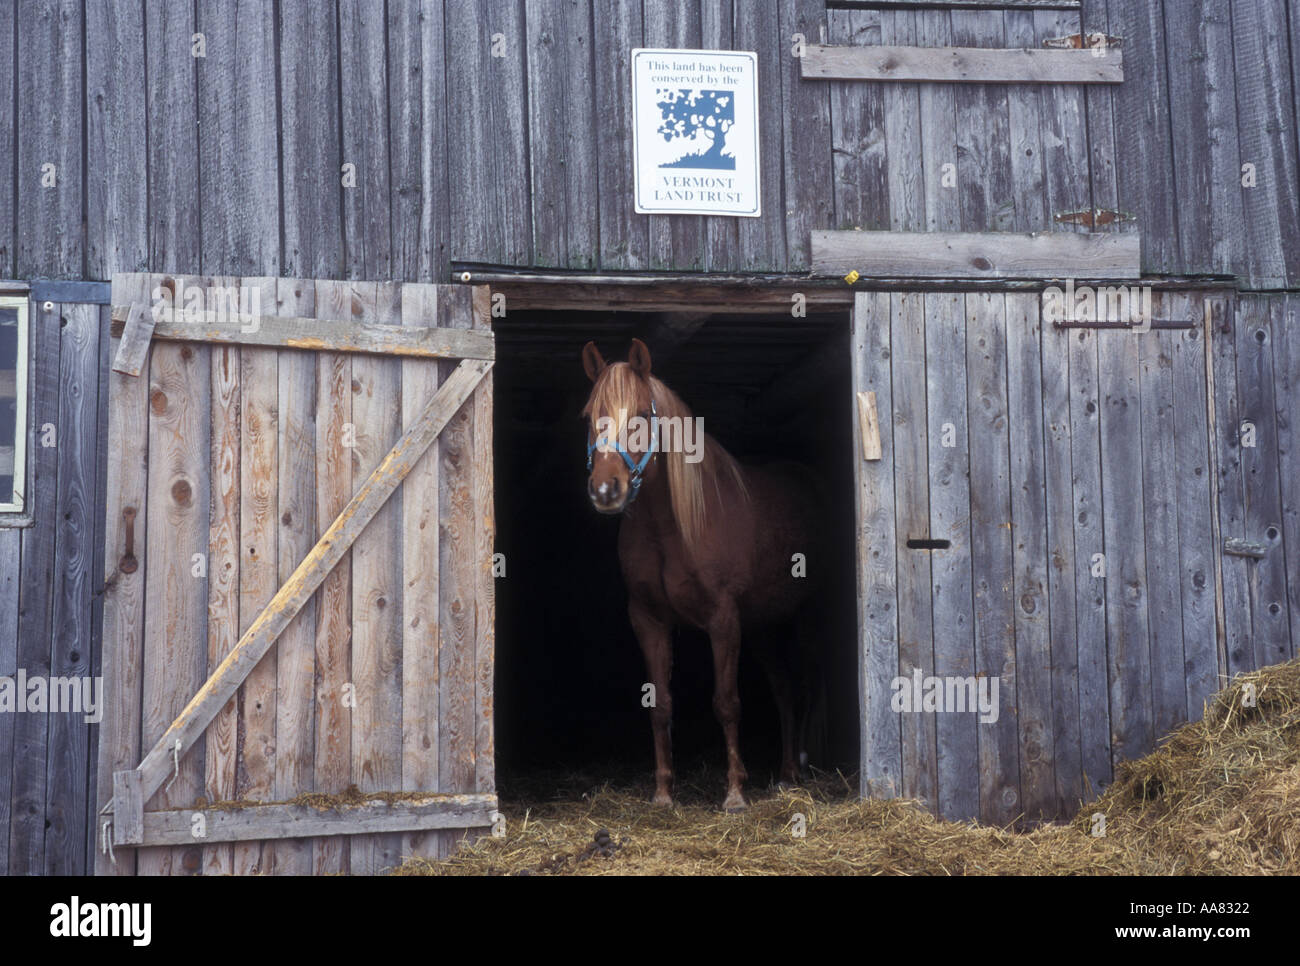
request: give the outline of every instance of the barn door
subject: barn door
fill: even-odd
[[[114,362],[110,390],[104,625],[105,712],[98,751],[99,873],[373,873],[413,855],[443,855],[456,837],[489,824],[495,806],[491,706],[493,626],[491,573],[491,360],[494,352],[483,290],[448,286],[355,282],[120,275],[113,280]]]
[[[863,794],[916,796],[946,818],[1004,822],[1070,815],[1110,779],[1115,761],[1145,754],[1178,723],[1197,718],[1223,667],[1216,634],[1216,570],[1202,294],[1155,291],[1151,332],[1063,327],[1042,320],[1040,292],[859,293],[853,316],[861,666]],[[943,701],[927,704],[934,685],[943,687]],[[952,699],[973,696],[963,709]]]

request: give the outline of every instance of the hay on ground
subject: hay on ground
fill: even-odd
[[[1028,832],[937,820],[917,804],[906,800],[857,800],[855,779],[823,774],[807,787],[763,793],[751,791],[751,809],[737,816],[722,814],[715,805],[723,784],[717,775],[704,786],[679,788],[680,806],[669,809],[649,805],[649,784],[602,786],[552,802],[534,794],[502,798],[508,833],[504,838],[485,837],[444,861],[408,860],[397,875],[592,874],[690,875],[697,874],[917,875],[1008,874],[1300,874],[1300,664],[1298,660],[1238,677],[1208,702],[1203,720],[1181,727],[1151,755],[1121,766],[1111,786],[1067,824],[1049,824]],[[1105,816],[1104,836],[1094,835],[1097,814]]]

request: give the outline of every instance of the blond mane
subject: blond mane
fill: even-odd
[[[701,461],[689,463],[681,449],[661,453],[666,467],[672,513],[687,551],[693,554],[702,535],[709,510],[708,491],[712,489],[715,507],[721,505],[720,477],[725,474],[733,480],[743,501],[749,498],[739,463],[706,432]],[[603,413],[616,422],[613,431],[616,435],[624,428],[618,421],[620,410],[631,416],[638,415],[643,385],[647,383],[659,418],[694,419],[693,414],[679,396],[653,375],[643,378],[628,363],[614,363],[607,366],[595,383],[584,413],[592,421]]]

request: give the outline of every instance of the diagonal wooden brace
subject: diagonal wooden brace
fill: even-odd
[[[114,828],[129,830],[128,839],[142,832],[142,809],[171,773],[173,751],[178,744],[182,755],[199,737],[326,578],[491,368],[491,360],[464,360],[450,375],[418,418],[365,481],[342,511],[207,681],[143,759],[136,771],[138,782],[114,775]],[[115,834],[115,843],[125,844],[127,839]]]

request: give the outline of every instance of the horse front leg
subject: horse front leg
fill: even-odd
[[[670,687],[672,659],[671,627],[644,605],[634,600],[629,605],[630,621],[644,656],[648,676],[654,690],[654,704],[651,709],[651,717],[656,765],[653,804],[671,806],[674,780],[671,732],[672,702]]]
[[[740,754],[739,739],[740,705],[738,682],[738,672],[740,649],[740,629],[738,616],[733,607],[718,612],[708,626],[714,661],[715,687],[713,702],[716,717],[723,729],[728,761],[727,780],[727,793],[723,806],[727,812],[743,811],[747,806],[743,793],[743,786],[747,776]]]

